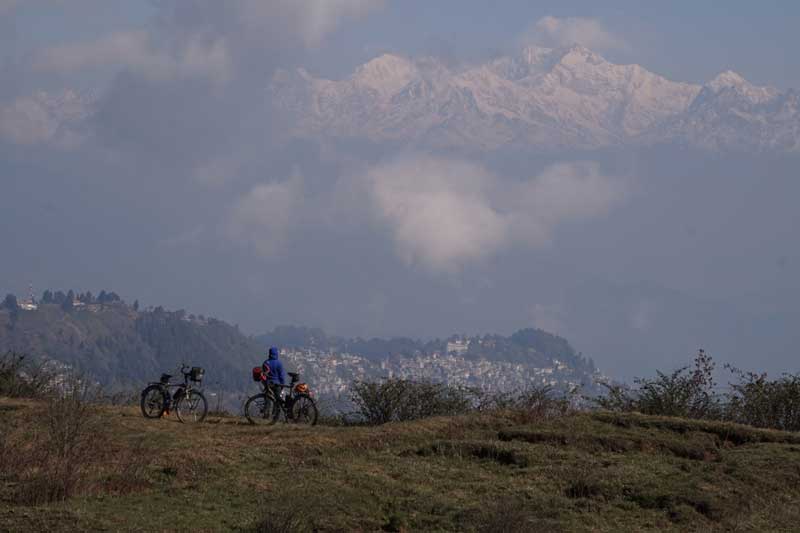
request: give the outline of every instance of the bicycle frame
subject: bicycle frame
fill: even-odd
[[[185,365],[181,368],[181,372],[183,375],[183,383],[173,383],[171,379],[165,383],[161,381],[155,382],[149,382],[149,385],[158,385],[163,389],[167,397],[168,405],[175,399],[187,394],[196,388],[190,382],[190,376],[191,372],[187,371]],[[171,389],[177,389],[176,393],[171,393]],[[177,396],[177,398],[173,398],[173,396]],[[182,391],[180,395],[177,394]],[[199,390],[203,389],[197,388]]]
[[[294,393],[294,389],[299,381],[299,375],[292,375],[290,384],[286,384],[262,382],[262,387],[266,396],[283,411],[284,417],[287,420],[291,419],[291,410],[295,400]],[[284,396],[280,395],[276,398],[274,388],[287,389],[290,391]]]

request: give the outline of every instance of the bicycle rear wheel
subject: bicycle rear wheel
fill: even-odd
[[[250,397],[245,404],[244,413],[250,424],[257,425],[271,425],[276,423],[278,418],[278,407],[271,395],[265,393],[261,393]]]
[[[291,408],[291,418],[294,423],[299,424],[315,425],[318,418],[318,411],[315,402],[311,397],[305,394],[298,394],[295,398]]]
[[[201,392],[191,389],[188,393],[182,394],[177,403],[176,408],[176,413],[179,420],[185,423],[199,423],[203,421],[206,416],[208,408],[206,399]]]
[[[141,394],[140,406],[143,417],[153,419],[161,417],[165,413],[167,402],[167,397],[163,388],[159,385],[150,385],[143,390]]]

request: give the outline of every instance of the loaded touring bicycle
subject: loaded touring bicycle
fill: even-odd
[[[287,423],[315,425],[318,417],[318,411],[310,390],[307,384],[299,381],[299,373],[287,372],[291,380],[289,385],[270,383],[263,367],[254,367],[252,373],[253,381],[260,383],[262,387],[262,392],[249,398],[245,404],[244,411],[247,420],[252,424],[260,424],[271,425],[276,423],[282,415]],[[281,393],[284,388],[289,390],[285,395]]]
[[[173,376],[169,374],[162,374],[159,382],[152,382],[142,391],[140,405],[142,413],[146,418],[160,418],[174,409],[180,422],[189,423],[203,422],[208,410],[207,400],[199,388],[204,376],[205,370],[200,367],[190,367],[182,364],[180,371],[183,376],[183,383],[175,383],[171,381]]]

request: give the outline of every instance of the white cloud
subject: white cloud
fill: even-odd
[[[377,166],[368,172],[367,181],[378,214],[389,222],[401,257],[408,263],[420,262],[436,270],[448,270],[460,263],[480,258],[493,252],[508,239],[505,217],[491,206],[488,199],[494,178],[480,166],[465,162],[427,157],[400,160]]]
[[[260,255],[267,257],[272,256],[284,246],[290,229],[301,207],[303,190],[302,176],[297,174],[283,182],[257,185],[237,201],[230,212],[227,228],[227,234],[234,242],[250,248]]]
[[[383,0],[304,0],[306,15],[304,19],[303,28],[304,39],[307,45],[317,45],[329,33],[335,29],[344,19],[360,17],[383,5]]]
[[[69,148],[79,145],[84,138],[78,131],[80,122],[87,112],[88,104],[82,97],[72,91],[63,91],[53,94],[42,91],[38,91],[29,95],[19,97],[5,104],[0,103],[0,138],[20,145],[49,144],[62,148]]]
[[[551,16],[545,16],[536,22],[523,37],[526,44],[535,44],[553,47],[561,47],[579,44],[595,50],[622,50],[627,49],[628,45],[625,40],[606,29],[602,23],[596,19],[575,17],[559,18]]]
[[[33,67],[38,70],[71,72],[85,69],[109,67],[130,69],[143,74],[152,79],[166,79],[177,76],[192,76],[203,77],[218,81],[226,81],[231,73],[231,60],[224,39],[204,39],[198,36],[192,36],[170,50],[156,46],[150,34],[145,31],[120,31],[90,42],[63,44],[44,49],[37,54]]]
[[[37,99],[30,97],[22,97],[0,108],[0,137],[4,138],[18,144],[34,144],[48,141],[55,133],[58,123],[48,109]]]
[[[554,163],[536,177],[525,182],[511,189],[507,200],[513,235],[516,240],[525,241],[534,246],[545,244],[551,239],[553,228],[559,223],[584,219],[604,214],[614,205],[623,200],[627,193],[627,182],[618,178],[614,179],[601,173],[597,165],[589,162]]]
[[[502,180],[478,164],[465,161],[424,156],[414,156],[378,165],[367,172],[364,182],[377,217],[388,224],[400,257],[409,264],[418,264],[435,271],[454,271],[468,263],[484,259],[512,246],[539,247],[550,242],[555,227],[561,223],[603,214],[624,197],[625,187],[620,181],[603,175],[593,163],[564,163],[551,166],[538,176],[521,182]]]
[[[341,22],[347,19],[360,17],[384,5],[384,0],[275,0],[271,1],[257,0],[243,0],[239,14],[244,27],[252,33],[289,29],[297,32],[305,46],[311,47],[319,45],[323,38],[338,27]]]

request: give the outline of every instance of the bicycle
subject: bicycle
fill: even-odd
[[[169,374],[162,374],[159,382],[152,382],[142,391],[140,405],[143,416],[152,419],[159,418],[168,413],[173,402],[178,419],[183,423],[189,422],[196,423],[202,422],[206,416],[208,409],[207,400],[201,391],[197,389],[193,383],[201,383],[204,376],[204,369],[200,367],[190,367],[182,364],[180,370],[184,378],[183,383],[172,383],[171,380],[173,376]],[[176,389],[174,393],[170,395],[170,389]]]
[[[292,382],[288,385],[269,383],[261,378],[261,368],[256,366],[253,370],[253,379],[262,384],[263,391],[249,398],[245,404],[244,413],[250,424],[257,425],[272,425],[276,423],[282,414],[287,423],[306,424],[313,426],[317,423],[318,415],[316,404],[306,383],[299,383],[299,373],[288,372]],[[279,392],[284,388],[289,389],[289,393],[284,397]]]

